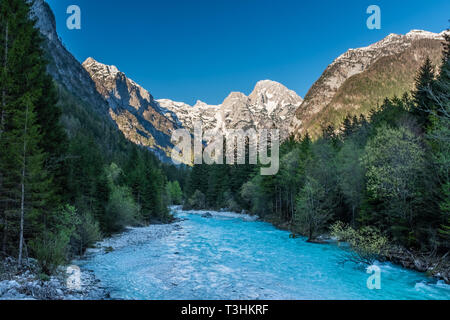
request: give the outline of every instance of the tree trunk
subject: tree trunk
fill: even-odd
[[[8,219],[6,207],[4,209],[4,227],[3,232],[2,247],[2,251],[6,256],[7,250],[7,242],[8,224]]]
[[[20,268],[22,265],[23,246],[24,240],[24,225],[25,203],[25,187],[26,167],[26,163],[27,141],[28,119],[28,112],[29,108],[27,104],[26,110],[24,131],[23,148],[22,168],[21,185],[21,198],[20,221],[20,232],[19,253],[18,264]]]
[[[4,129],[5,116],[6,98],[6,90],[3,85],[2,92],[2,103],[0,117],[0,139]],[[2,246],[2,250],[5,255],[6,253],[6,247],[7,237],[8,225],[7,214],[5,208],[1,208],[3,209],[4,224],[5,224],[3,232]],[[8,51],[9,25],[7,21],[5,31],[5,46],[4,55],[3,72],[6,73],[7,63]],[[0,187],[2,182],[0,179]],[[1,180],[1,174],[0,177]]]
[[[2,106],[0,122],[0,138],[1,136],[3,131],[5,115],[6,97],[6,91],[4,86],[2,89]],[[7,22],[5,30],[5,42],[4,59],[3,68],[4,68],[3,72],[6,72],[7,65],[8,51],[8,45],[9,29],[8,22]]]
[[[294,208],[293,193],[291,189],[290,195],[291,209],[291,222],[293,221],[294,217]]]
[[[275,186],[275,200],[274,198],[275,202],[275,214],[278,215],[277,199],[277,189]]]
[[[355,205],[352,205],[352,227],[355,228]]]
[[[18,262],[20,268],[22,265],[23,242],[24,224],[24,195],[25,191],[24,182],[25,168],[23,167],[22,173],[21,192],[21,202],[20,221],[20,233],[19,252],[19,257]]]

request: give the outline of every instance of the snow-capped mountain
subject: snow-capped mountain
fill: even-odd
[[[169,156],[173,146],[170,141],[170,136],[174,129],[185,128],[193,132],[194,124],[201,121],[204,130],[212,129],[219,134],[226,134],[229,129],[267,129],[278,128],[282,138],[288,138],[288,121],[303,101],[295,92],[288,89],[279,83],[268,80],[258,82],[253,91],[248,97],[242,93],[236,92],[231,93],[221,105],[209,105],[199,100],[194,106],[181,102],[177,102],[167,99],[155,100],[149,92],[127,77],[114,66],[105,65],[89,57],[82,65],[90,75],[96,86],[97,90],[109,104],[111,116],[125,136],[133,142],[163,153]]]
[[[88,58],[82,65],[89,74],[94,82],[97,90],[108,103],[110,116],[116,123],[127,139],[135,143],[149,148],[156,152],[161,158],[169,158],[173,146],[171,142],[171,135],[172,131],[180,126],[175,122],[163,115],[158,104],[149,92],[127,77],[114,66],[109,66],[98,62],[92,58]]]
[[[48,70],[62,90],[70,93],[72,97],[82,102],[77,105],[87,114],[95,113],[101,123],[102,128],[116,126],[130,141],[149,148],[166,160],[173,146],[170,140],[171,132],[179,127],[192,130],[194,122],[201,120],[205,129],[212,129],[224,134],[228,129],[269,128],[280,128],[282,138],[286,138],[289,134],[301,135],[307,130],[314,135],[318,134],[321,126],[330,123],[337,126],[348,113],[357,115],[367,113],[386,97],[400,96],[412,88],[417,71],[427,55],[436,66],[440,63],[443,33],[439,34],[418,30],[414,30],[404,35],[391,34],[384,39],[367,47],[349,50],[334,61],[311,88],[303,101],[297,94],[277,82],[266,80],[257,83],[252,93],[248,95],[234,91],[219,105],[211,105],[198,101],[194,106],[166,99],[155,100],[149,92],[130,79],[115,67],[102,64],[91,58],[86,60],[82,66],[63,45],[56,31],[55,18],[48,4],[41,0],[30,0],[32,4],[32,15],[37,21],[37,25],[45,39],[43,45],[50,62]],[[69,114],[62,118],[70,127],[82,127]]]
[[[184,127],[192,130],[195,122],[201,120],[205,129],[214,129],[216,132],[225,133],[230,129],[245,129],[254,128],[255,130],[276,128],[280,130],[282,138],[286,138],[289,134],[287,125],[286,124],[303,101],[294,91],[288,89],[280,83],[268,80],[264,80],[257,83],[252,93],[248,96],[239,92],[233,92],[219,105],[207,105],[206,103],[199,101],[193,106],[187,104],[166,99],[157,100],[162,109],[166,111],[163,113]]]
[[[391,34],[382,40],[366,47],[355,49],[350,49],[339,57],[331,64],[327,68],[317,82],[311,87],[291,124],[291,132],[298,136],[308,130],[318,134],[319,126],[329,123],[337,125],[347,113],[359,114],[369,112],[368,108],[373,108],[386,96],[400,95],[412,88],[416,72],[427,55],[437,64],[439,63],[443,33],[439,34],[420,30],[413,30],[405,35]]]

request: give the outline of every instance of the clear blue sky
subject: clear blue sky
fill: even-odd
[[[155,98],[168,98],[193,104],[198,99],[211,104],[219,104],[232,91],[250,92],[258,80],[269,79],[281,82],[303,97],[314,82],[334,59],[348,49],[369,45],[392,33],[405,33],[413,29],[422,29],[439,32],[449,27],[450,11],[450,0],[375,1],[355,0],[343,1],[257,0],[48,0],[56,16],[58,32],[66,46],[80,62],[91,56],[103,63],[115,65],[128,76],[150,91]],[[366,26],[366,8],[372,4],[380,5],[382,15],[382,30],[369,30]],[[79,5],[82,13],[82,30],[68,30],[66,26],[66,8],[72,4]]]

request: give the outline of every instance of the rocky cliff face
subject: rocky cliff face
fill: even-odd
[[[56,31],[56,24],[54,15],[49,6],[44,0],[29,0],[32,4],[31,11],[31,15],[36,21],[36,25],[44,37],[44,48],[48,56],[49,64],[48,70],[57,83],[63,86],[70,92],[80,99],[94,111],[102,115],[107,114],[109,107],[105,100],[101,97],[97,91],[94,83],[87,72],[73,56],[63,45]]]
[[[114,67],[105,66],[91,59],[87,60],[83,67],[64,46],[57,33],[55,18],[48,4],[42,0],[30,0],[32,18],[36,19],[36,25],[44,37],[43,45],[49,61],[48,71],[59,85],[65,89],[74,97],[82,102],[82,107],[88,114],[93,112],[105,122],[101,125],[107,126],[114,125],[123,133],[128,140],[151,149],[163,160],[168,160],[172,146],[170,142],[170,133],[177,125],[162,115],[151,95],[131,80],[127,78]]]
[[[291,132],[298,136],[307,130],[315,136],[319,133],[321,125],[331,124],[338,125],[348,113],[353,114],[366,113],[384,98],[402,94],[413,87],[414,78],[418,69],[427,55],[437,64],[440,60],[442,35],[420,30],[414,30],[404,35],[391,34],[384,39],[367,47],[356,49],[351,49],[336,59],[324,72],[317,82],[311,87],[291,124]]]
[[[170,141],[171,132],[178,128],[186,128],[192,130],[195,122],[201,119],[204,129],[211,129],[224,134],[230,129],[261,129],[279,128],[283,139],[293,134],[298,137],[307,130],[313,135],[318,136],[321,126],[329,124],[339,125],[347,114],[356,115],[367,113],[385,98],[400,95],[412,88],[416,72],[427,55],[437,65],[441,56],[441,47],[442,35],[424,31],[414,30],[405,35],[392,34],[380,41],[365,48],[351,49],[336,59],[326,70],[309,91],[304,101],[294,92],[277,82],[266,80],[258,82],[250,96],[234,91],[219,105],[208,105],[200,100],[193,106],[167,99],[155,100],[149,92],[130,79],[115,67],[102,64],[90,58],[81,65],[63,45],[58,36],[54,16],[48,5],[42,0],[31,0],[32,4],[32,15],[37,21],[37,26],[46,39],[44,45],[50,62],[49,72],[57,82],[74,96],[83,101],[88,112],[94,112],[106,121],[117,126],[128,140],[151,149],[163,159],[167,159],[173,146]]]
[[[158,104],[149,92],[127,77],[114,66],[108,66],[100,63],[89,57],[82,65],[89,74],[96,86],[97,90],[108,103],[111,117],[116,123],[119,128],[124,134],[126,138],[135,143],[151,149],[164,158],[170,157],[171,150],[173,146],[170,140],[173,130],[180,128],[179,124],[168,118],[164,115]]]
[[[242,93],[234,92],[229,95],[221,105],[208,105],[200,100],[193,106],[181,102],[177,102],[167,99],[155,100],[149,92],[127,77],[114,66],[108,66],[89,58],[82,64],[96,85],[96,89],[109,104],[111,116],[128,139],[138,144],[152,148],[169,156],[173,146],[170,141],[171,133],[177,128],[185,128],[193,132],[194,124],[201,121],[205,130],[213,130],[219,134],[226,134],[229,129],[268,129],[279,128],[283,139],[289,135],[287,119],[291,119],[295,111],[303,101],[296,93],[288,89],[279,83],[267,80],[258,82],[253,91],[248,97]]]
[[[303,100],[293,91],[288,89],[280,83],[268,80],[264,80],[257,83],[252,93],[248,96],[239,92],[233,92],[219,105],[208,105],[198,100],[195,106],[190,106],[184,103],[176,102],[167,99],[157,100],[160,106],[165,110],[165,114],[170,117],[175,121],[179,121],[182,126],[192,130],[195,121],[201,120],[205,129],[212,129],[219,133],[226,134],[229,129],[242,129],[246,130],[252,128],[256,130],[278,128],[283,139],[287,138],[289,134],[289,129],[288,125],[289,121],[293,116],[295,111],[301,104]]]

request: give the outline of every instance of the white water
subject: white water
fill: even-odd
[[[172,225],[163,225],[131,230],[123,235],[105,241],[100,245],[115,248],[113,252],[107,253],[103,250],[93,250],[87,260],[81,263],[82,268],[93,270],[98,278],[111,292],[112,298],[125,299],[160,299],[164,300],[191,299],[351,299],[450,299],[450,286],[419,273],[388,264],[381,264],[381,290],[368,290],[366,283],[369,274],[362,268],[350,263],[342,264],[342,251],[334,245],[322,245],[306,243],[304,239],[289,239],[289,233],[275,228],[267,223],[255,221],[253,217],[228,213],[211,212],[214,218],[203,218],[200,212],[190,212],[176,211],[176,216],[185,220]]]

